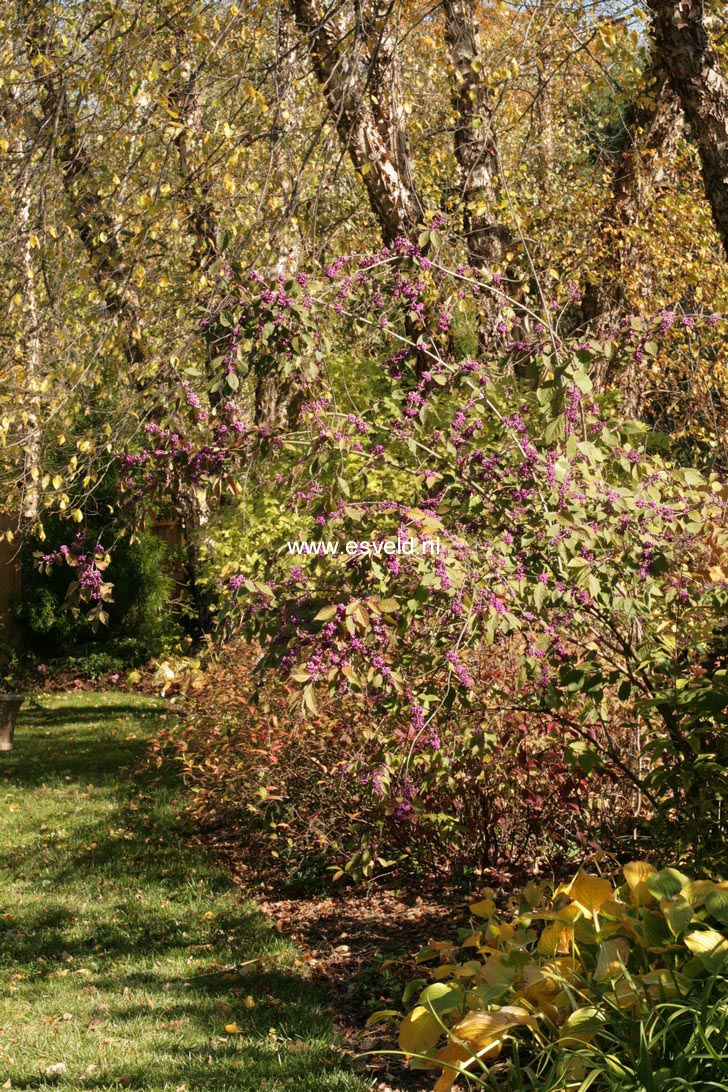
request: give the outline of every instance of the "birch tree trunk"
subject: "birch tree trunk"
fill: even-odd
[[[370,206],[380,226],[384,242],[389,245],[398,237],[415,239],[422,216],[422,205],[415,185],[407,136],[399,73],[397,24],[391,17],[391,6],[381,0],[363,0],[354,11],[332,0],[286,0],[299,31],[306,41],[314,72],[341,143],[363,180]]]
[[[276,254],[273,264],[274,275],[285,280],[294,275],[301,265],[303,253],[303,242],[296,213],[298,195],[299,173],[292,146],[300,133],[304,117],[296,95],[296,84],[302,59],[292,15],[288,9],[279,5],[276,15],[275,111],[274,127],[276,136],[271,152],[271,179],[276,190],[281,194],[281,216],[272,229],[271,245]],[[302,399],[279,374],[269,373],[257,376],[255,388],[255,422],[267,432],[281,432],[295,423]]]
[[[24,432],[21,485],[20,529],[31,528],[38,523],[40,514],[43,439],[41,394],[43,370],[40,309],[36,286],[31,223],[31,193],[28,164],[24,162],[24,150],[19,137],[16,157],[20,167],[17,186],[17,207],[16,222],[22,259],[22,295],[27,324],[23,347],[24,351],[23,361],[25,381]]]

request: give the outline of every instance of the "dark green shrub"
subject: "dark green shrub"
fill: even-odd
[[[152,534],[144,534],[133,540],[121,538],[114,545],[106,577],[113,585],[113,601],[108,606],[109,623],[94,630],[81,611],[68,604],[66,598],[72,574],[66,566],[56,566],[48,573],[38,571],[34,555],[38,550],[38,543],[28,544],[23,555],[23,595],[17,616],[26,645],[30,651],[45,658],[87,655],[103,650],[121,667],[143,663],[177,638],[179,628],[173,618],[172,604],[173,582],[168,572],[167,547]],[[46,528],[47,538],[41,547],[45,554],[68,541],[68,524],[57,524]],[[89,530],[89,539],[96,537],[107,546],[111,537],[97,529]]]

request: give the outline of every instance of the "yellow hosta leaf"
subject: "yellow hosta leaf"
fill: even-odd
[[[642,976],[641,982],[651,1000],[657,1001],[664,997],[672,998],[678,995],[681,987],[687,991],[690,987],[690,981],[678,973],[663,968],[649,972]]]
[[[540,954],[550,956],[567,953],[573,940],[574,931],[572,927],[558,922],[554,922],[545,928],[539,938],[537,947]]]
[[[461,1069],[465,1069],[468,1063],[473,1060],[473,1055],[464,1047],[454,1043],[449,1043],[446,1047],[442,1048],[436,1056],[436,1060],[446,1067],[434,1087],[433,1092],[449,1092],[459,1075]]]
[[[596,981],[601,982],[616,978],[623,974],[623,969],[629,954],[629,943],[627,939],[622,937],[605,941],[600,945],[595,974]]]
[[[612,898],[613,892],[610,882],[604,878],[590,876],[580,870],[568,889],[571,897],[586,914],[592,915],[598,912],[601,907]]]
[[[520,1025],[535,1026],[536,1020],[527,1010],[514,1006],[506,1006],[495,1012],[471,1011],[451,1029],[450,1035],[478,1051],[489,1049],[497,1039],[502,1039],[504,1033],[511,1028]]]
[[[624,864],[623,872],[631,893],[633,904],[637,906],[646,905],[654,901],[654,897],[649,891],[646,885],[646,878],[657,871],[654,867],[646,862],[638,861]]]
[[[728,940],[718,931],[711,929],[697,930],[684,936],[684,943],[694,954],[702,956],[724,958],[728,955]]]
[[[618,1007],[624,1011],[633,1008],[642,1001],[641,995],[627,979],[623,977],[617,980],[614,984],[614,990],[611,998]]]
[[[403,1021],[400,1027],[398,1041],[401,1050],[407,1054],[422,1054],[434,1047],[440,1037],[442,1030],[441,1026],[434,1014],[426,1007],[419,1005],[414,1008]]]
[[[490,918],[495,911],[495,904],[492,898],[488,897],[470,905],[470,909],[471,913],[478,917],[485,918]]]
[[[515,935],[515,930],[514,926],[507,922],[499,925],[492,924],[490,928],[494,938],[504,941],[508,941],[513,939]]]
[[[681,893],[682,898],[688,902],[694,908],[698,908],[704,904],[709,894],[716,890],[716,885],[713,881],[707,880],[690,881],[682,890]]]
[[[448,978],[456,971],[456,964],[444,964],[436,969],[432,972],[433,979],[438,980]]]
[[[448,1092],[457,1078],[459,1071],[466,1070],[475,1059],[496,1059],[501,1052],[506,1032],[514,1026],[536,1026],[536,1018],[524,1009],[514,1006],[506,1006],[497,1012],[470,1012],[456,1025],[451,1029],[451,1035],[461,1042],[451,1041],[437,1053],[435,1060],[446,1067],[435,1085],[434,1092]]]
[[[555,919],[560,922],[572,923],[576,921],[580,918],[582,911],[580,907],[575,901],[561,908],[554,914]]]

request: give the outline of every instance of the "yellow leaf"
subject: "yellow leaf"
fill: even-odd
[[[642,1000],[640,994],[631,982],[624,978],[620,978],[614,984],[614,991],[611,997],[621,1010],[628,1010],[638,1005]]]
[[[647,877],[657,871],[654,867],[646,862],[637,861],[624,864],[623,872],[631,893],[633,904],[637,906],[645,905],[655,901],[654,897],[649,891],[646,885]]]
[[[601,982],[618,977],[623,974],[623,969],[626,964],[629,953],[629,943],[626,938],[621,937],[605,941],[600,945],[595,974],[595,981]]]
[[[456,964],[445,964],[435,969],[432,973],[433,979],[438,980],[444,979],[450,977],[456,969]]]
[[[692,881],[685,886],[681,893],[682,897],[694,908],[698,908],[704,904],[707,897],[717,886],[713,881],[707,880],[700,880],[696,881]]]
[[[421,1005],[415,1007],[401,1023],[398,1040],[401,1050],[410,1055],[424,1053],[436,1045],[441,1033],[441,1026],[434,1014],[428,1009]]]
[[[465,1068],[468,1061],[472,1060],[472,1054],[464,1047],[454,1043],[450,1043],[437,1053],[436,1060],[446,1066],[434,1087],[433,1092],[449,1092],[459,1075],[459,1067]]]
[[[235,1023],[225,1024],[225,1029],[224,1029],[227,1034],[235,1034],[240,1032],[240,1027]]]
[[[451,1041],[437,1053],[435,1060],[446,1067],[432,1092],[449,1092],[460,1072],[466,1070],[475,1059],[496,1059],[501,1052],[506,1032],[512,1027],[520,1025],[536,1026],[536,1019],[524,1009],[513,1006],[507,1006],[496,1012],[470,1012],[456,1025],[451,1029],[451,1035],[462,1042]]]
[[[452,1028],[450,1033],[452,1037],[462,1041],[477,1051],[489,1050],[497,1040],[502,1040],[504,1033],[511,1028],[520,1025],[535,1026],[535,1019],[526,1010],[515,1006],[506,1006],[495,1012],[471,1011],[461,1021]]]
[[[495,910],[495,904],[492,898],[488,897],[470,905],[470,912],[476,916],[483,918],[487,918],[491,917]]]
[[[584,913],[591,915],[595,914],[607,902],[611,899],[613,893],[610,882],[604,878],[589,876],[581,870],[570,885],[569,893],[573,901],[577,903]]]
[[[694,954],[713,957],[723,957],[728,956],[728,941],[718,931],[711,929],[697,930],[685,936],[684,941],[686,945]]]
[[[565,926],[559,922],[555,922],[546,927],[539,938],[537,947],[539,954],[551,956],[568,952],[573,938],[573,927]]]

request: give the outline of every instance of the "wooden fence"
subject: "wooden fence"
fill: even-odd
[[[12,645],[17,641],[18,633],[16,622],[16,612],[22,596],[22,582],[19,556],[20,542],[16,535],[13,541],[7,541],[5,536],[8,531],[17,532],[18,522],[17,515],[0,513],[0,642],[6,642]],[[175,547],[181,543],[181,528],[176,520],[158,520],[149,523],[148,530],[168,546]],[[178,586],[182,578],[176,571],[174,575]]]

